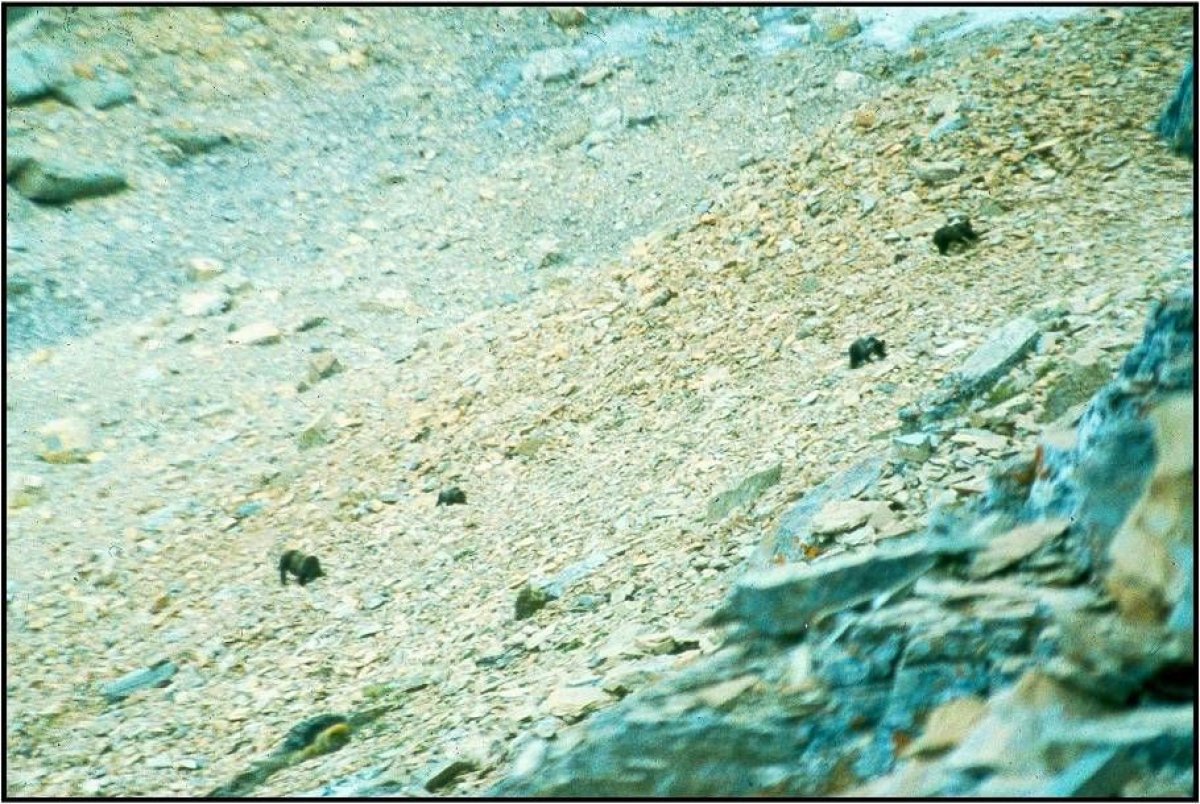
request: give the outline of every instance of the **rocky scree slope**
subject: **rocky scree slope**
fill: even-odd
[[[316,293],[264,281],[213,317],[160,316],[10,362],[10,662],[21,668],[9,690],[13,784],[43,793],[195,793],[229,780],[313,711],[396,706],[339,752],[278,772],[256,794],[316,790],[325,779],[360,778],[379,789],[429,789],[430,771],[463,759],[449,791],[484,791],[522,750],[672,669],[702,660],[719,642],[696,618],[719,601],[737,565],[770,538],[789,503],[826,478],[890,450],[900,408],[918,403],[999,326],[1030,312],[1038,322],[1037,350],[1002,380],[1001,392],[914,471],[890,463],[858,502],[875,502],[876,521],[817,547],[827,554],[920,529],[929,505],[981,495],[992,461],[1032,450],[1037,437],[1101,386],[1139,336],[1146,304],[1192,278],[1189,231],[1178,215],[1188,200],[1189,167],[1169,157],[1147,130],[1178,76],[1181,12],[1153,10],[1081,19],[1046,31],[1018,26],[978,47],[925,54],[932,67],[903,85],[887,85],[786,155],[749,165],[686,224],[638,241],[624,260],[585,277],[562,273],[540,293],[395,345],[379,331],[406,314],[397,306],[368,307],[379,283]],[[168,654],[181,667],[170,686],[106,707],[95,686]],[[285,544],[320,552],[332,575],[299,597],[276,583],[271,562]],[[580,564],[592,569],[528,622],[511,620],[517,587]],[[967,210],[986,233],[975,252],[941,259],[927,240],[949,207]],[[60,414],[82,419],[91,431],[71,463],[45,464],[39,427]],[[723,516],[709,504],[751,474],[780,465],[778,482]],[[868,330],[887,336],[891,356],[852,374],[843,364],[847,342]],[[930,104],[937,98],[963,109],[967,127],[931,142]],[[229,343],[229,326],[278,319],[279,337],[261,345]],[[436,490],[454,482],[468,490],[470,505],[435,509]],[[339,258],[363,261],[371,252],[361,242]]]

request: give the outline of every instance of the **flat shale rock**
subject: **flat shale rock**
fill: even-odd
[[[884,458],[873,457],[864,460],[808,490],[798,503],[785,513],[780,522],[776,534],[758,547],[747,562],[752,569],[765,567],[778,557],[791,562],[800,560],[812,534],[812,520],[829,501],[855,497],[878,481],[884,465]]]
[[[911,582],[935,566],[948,545],[931,539],[912,539],[899,544],[886,542],[878,549],[836,556],[805,565],[776,567],[751,573],[737,583],[728,600],[714,618],[715,623],[739,621],[756,633],[778,636],[801,634],[811,627],[815,619],[865,601]]]
[[[771,487],[779,482],[782,471],[782,464],[778,464],[748,477],[735,487],[718,495],[708,506],[706,517],[710,522],[718,521],[734,509],[749,505]]]
[[[278,343],[281,339],[282,335],[279,329],[273,323],[266,321],[260,321],[242,327],[230,334],[227,339],[229,343],[239,345],[268,345]]]
[[[1039,332],[1037,324],[1029,318],[1021,317],[1011,321],[995,332],[966,360],[956,373],[956,379],[962,394],[973,395],[992,384],[1028,354],[1036,343]]]
[[[123,172],[115,168],[59,157],[35,158],[16,175],[14,185],[19,193],[30,200],[48,204],[63,204],[90,197],[106,195],[121,191],[129,185]]]

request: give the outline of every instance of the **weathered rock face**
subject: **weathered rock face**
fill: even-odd
[[[1019,521],[1049,516],[1077,517],[1079,521],[1069,547],[1080,571],[1089,571],[1097,565],[1110,539],[1143,491],[1154,457],[1152,425],[1141,412],[1166,397],[1191,388],[1194,380],[1195,319],[1192,289],[1184,289],[1153,307],[1141,342],[1126,357],[1116,379],[1094,396],[1079,421],[1073,445],[1065,448],[1044,442],[1036,478],[1030,486],[1028,496],[1015,511]],[[1011,496],[1007,503],[1021,502]]]
[[[1194,668],[1194,532],[1193,295],[1187,289],[1154,306],[1141,343],[1127,357],[1119,375],[1090,402],[1069,450],[1043,444],[1028,466],[1007,462],[976,506],[922,535],[820,556],[809,562],[750,570],[711,622],[736,624],[722,650],[631,695],[619,704],[537,746],[491,794],[507,796],[713,796],[858,794],[869,795],[1191,795],[1190,756]],[[799,514],[805,531],[827,495],[816,493]],[[1081,561],[1088,572],[1058,571]]]
[[[1173,151],[1180,155],[1185,155],[1194,161],[1195,156],[1194,107],[1194,60],[1185,70],[1175,95],[1159,122],[1158,127],[1159,134],[1170,143]]]

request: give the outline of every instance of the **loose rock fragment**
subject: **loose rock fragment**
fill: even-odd
[[[567,686],[557,688],[551,692],[545,703],[545,710],[569,723],[575,722],[613,699],[599,687],[585,686]]]
[[[205,317],[219,314],[228,310],[232,302],[228,295],[220,291],[201,291],[188,294],[180,299],[180,312],[184,315],[190,317]]]
[[[112,682],[107,683],[101,686],[101,692],[109,702],[116,702],[142,689],[166,686],[177,671],[177,666],[168,659],[162,659],[147,668],[136,670]]]
[[[231,344],[248,345],[266,345],[278,343],[281,339],[281,333],[275,325],[266,321],[261,321],[243,327],[229,335],[228,340]]]
[[[418,781],[418,786],[431,793],[451,785],[461,776],[478,768],[478,763],[468,758],[458,757],[436,763],[424,773]]]
[[[957,372],[956,377],[962,395],[973,395],[990,386],[1031,351],[1036,343],[1039,333],[1038,325],[1028,318],[1022,317],[1011,321],[995,332],[968,358]]]
[[[71,161],[62,157],[49,158],[34,158],[15,176],[14,185],[19,193],[30,200],[50,204],[62,204],[85,198],[115,193],[129,186],[122,171],[107,166]]]
[[[933,162],[931,163],[919,163],[913,166],[913,170],[918,179],[926,184],[933,185],[943,184],[957,178],[964,168],[960,162]]]
[[[194,282],[206,281],[221,275],[226,271],[226,267],[216,259],[204,257],[195,257],[188,261],[186,272],[187,279]]]
[[[711,522],[719,521],[736,508],[749,505],[767,490],[779,482],[782,471],[782,464],[777,464],[767,469],[756,473],[746,478],[734,488],[721,493],[709,504],[705,517]]]
[[[59,464],[87,462],[91,447],[91,437],[89,427],[82,419],[75,417],[68,417],[51,421],[38,430],[43,441],[37,455],[47,463]]]
[[[548,9],[549,16],[553,23],[559,27],[564,29],[568,29],[578,27],[584,24],[587,20],[587,15],[584,8],[575,6],[557,7],[552,7]]]

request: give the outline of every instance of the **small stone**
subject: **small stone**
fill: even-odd
[[[675,297],[675,292],[669,288],[664,287],[647,294],[640,298],[637,304],[638,310],[642,312],[646,312],[654,308],[664,305],[671,299]]]
[[[180,311],[184,316],[193,317],[205,317],[219,314],[228,310],[231,305],[231,298],[222,291],[201,291],[184,295],[180,301]]]
[[[832,501],[823,506],[812,519],[812,534],[820,536],[828,536],[851,531],[864,525],[882,507],[886,509],[886,503],[874,501],[841,500],[843,501]]]
[[[221,275],[226,271],[225,266],[216,259],[204,257],[194,257],[187,262],[186,276],[189,281],[198,282],[206,281]]]
[[[701,704],[712,709],[722,710],[728,708],[731,703],[758,683],[759,679],[754,675],[747,675],[720,682],[698,690],[694,694]]]
[[[736,508],[750,505],[769,489],[780,482],[782,474],[782,464],[777,464],[743,479],[737,486],[720,494],[710,502],[706,512],[706,519],[710,522],[719,521]]]
[[[835,76],[833,82],[834,88],[839,92],[849,92],[858,90],[865,86],[866,78],[863,74],[851,71],[839,71]]]
[[[422,780],[418,782],[421,788],[429,792],[433,792],[451,785],[459,776],[477,769],[479,764],[468,758],[458,757],[443,761],[433,764],[422,776]]]
[[[278,343],[281,339],[281,333],[275,325],[269,322],[261,321],[242,327],[228,337],[228,343],[243,345],[265,345]]]
[[[575,75],[578,68],[576,58],[570,48],[552,48],[534,52],[529,57],[525,65],[522,69],[522,77],[527,81],[539,81],[543,83],[550,83],[568,80]]]
[[[612,106],[607,108],[595,115],[592,119],[592,124],[594,129],[601,130],[616,128],[622,123],[623,117],[622,110],[618,107]]]
[[[42,439],[42,443],[37,454],[45,462],[55,464],[80,463],[88,461],[88,456],[91,449],[91,436],[87,423],[76,417],[67,417],[54,420],[41,427],[38,432]]]
[[[6,48],[5,61],[5,81],[6,105],[19,105],[35,101],[46,96],[67,78],[66,59],[63,53],[51,47],[42,45],[25,48]]]
[[[294,328],[294,332],[298,333],[308,331],[316,328],[326,323],[328,319],[325,316],[317,315],[307,317]]]
[[[555,716],[540,718],[532,727],[531,732],[536,736],[544,740],[549,740],[553,738],[562,726],[563,722]]]
[[[54,88],[53,95],[66,104],[81,109],[92,108],[103,110],[115,107],[133,101],[135,97],[132,84],[125,77],[102,68],[98,68],[94,79],[84,79],[70,78]]]
[[[253,285],[250,279],[240,272],[235,271],[225,275],[220,284],[226,292],[235,295],[250,289]]]
[[[530,262],[535,269],[544,269],[563,262],[564,256],[560,243],[556,238],[548,237],[536,241],[531,249]]]
[[[586,88],[594,86],[598,84],[612,75],[612,69],[606,65],[598,65],[583,75],[578,82],[580,86]]]
[[[906,462],[922,463],[932,455],[932,446],[930,436],[924,433],[913,433],[894,437],[892,441],[894,450],[897,457]]]
[[[607,674],[601,683],[602,689],[615,696],[622,697],[663,677],[665,670],[664,660],[658,657],[654,657],[650,659],[642,659],[634,661],[627,661],[617,665]]]
[[[1009,444],[1009,440],[1003,436],[984,430],[963,430],[951,436],[950,441],[955,444],[974,446],[985,452],[994,452],[1001,451],[1007,448]]]
[[[967,121],[966,117],[960,114],[957,114],[948,116],[939,122],[929,133],[928,138],[931,142],[937,142],[949,134],[963,129],[967,126]]]
[[[563,29],[575,28],[583,25],[587,20],[587,15],[583,7],[567,7],[557,6],[548,9],[549,17],[554,24]]]
[[[239,505],[233,515],[239,519],[247,518],[261,512],[265,506],[263,502],[259,501],[251,501]]]
[[[410,315],[421,315],[421,309],[410,294],[401,288],[389,287],[358,303],[361,310],[372,312],[393,313],[401,312]]]
[[[309,365],[308,379],[310,384],[314,384],[319,381],[331,377],[345,369],[332,352],[322,352],[311,359]]]
[[[815,37],[826,44],[832,44],[855,36],[861,32],[861,25],[855,12],[851,9],[837,8],[820,8],[814,12],[809,22]]]
[[[177,671],[177,666],[169,660],[163,659],[146,668],[133,671],[111,682],[101,685],[100,692],[109,703],[118,701],[140,690],[145,688],[166,686]]]
[[[958,96],[952,93],[939,93],[933,96],[927,106],[925,112],[926,119],[931,122],[938,120],[948,115],[953,114],[958,111],[960,104]]]
[[[676,651],[677,644],[673,636],[666,631],[638,636],[634,641],[634,645],[640,652],[650,656],[667,655]]]
[[[29,506],[44,499],[46,495],[44,479],[37,475],[33,475],[17,473],[12,473],[9,478],[7,489],[8,508],[17,509]]]
[[[215,130],[198,129],[192,124],[185,122],[175,125],[165,127],[158,132],[166,144],[166,151],[163,155],[164,160],[170,163],[181,163],[187,157],[196,156],[233,143],[233,138],[223,132]]]
[[[544,705],[547,712],[569,723],[575,722],[613,699],[599,687],[585,686],[567,686],[554,689],[547,698]]]
[[[880,197],[874,196],[870,193],[858,193],[858,215],[869,215],[875,211],[876,206],[880,205]]]
[[[626,113],[626,126],[629,128],[635,128],[649,126],[655,123],[658,119],[658,113],[652,109],[644,108],[633,108]]]
[[[328,412],[323,412],[315,417],[302,429],[297,438],[300,449],[306,449],[325,444],[331,441],[330,429],[331,421]]]
[[[963,169],[962,163],[958,161],[951,162],[941,161],[928,163],[918,163],[913,166],[914,172],[919,180],[926,184],[934,185],[943,184],[952,180],[960,175]]]

